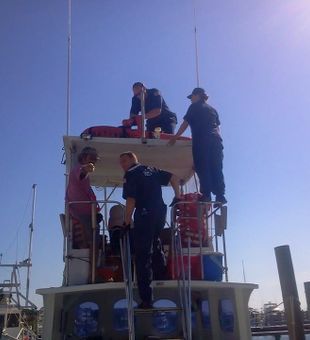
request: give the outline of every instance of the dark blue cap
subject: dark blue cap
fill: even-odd
[[[208,99],[208,96],[203,88],[197,87],[198,88],[194,88],[191,94],[186,97],[190,99],[192,99],[190,98],[194,95],[198,95],[205,99]]]

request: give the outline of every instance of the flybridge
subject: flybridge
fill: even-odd
[[[191,140],[178,140],[176,144],[172,147],[167,145],[167,140],[157,139],[150,139],[130,138],[114,138],[96,137],[89,139],[84,139],[79,137],[65,136],[64,141],[65,152],[67,157],[66,162],[67,170],[71,169],[74,165],[78,163],[77,158],[79,153],[84,147],[89,146],[94,147],[97,151],[101,159],[96,163],[96,171],[90,175],[91,184],[95,186],[114,187],[123,183],[123,171],[119,164],[119,156],[122,152],[129,151],[136,153],[141,163],[156,167],[170,172],[178,176],[185,184],[193,175],[192,143]]]
[[[64,136],[64,142],[66,171],[68,175],[78,163],[78,157],[86,146],[95,148],[100,158],[95,164],[96,171],[89,173],[90,185],[104,187],[104,200],[90,201],[68,202],[68,204],[92,204],[91,222],[92,228],[92,246],[82,239],[83,231],[80,224],[73,220],[66,208],[66,214],[61,214],[61,221],[64,235],[64,258],[65,266],[63,287],[43,289],[36,291],[44,297],[45,316],[43,330],[44,339],[60,340],[68,337],[124,340],[161,339],[250,339],[251,335],[248,313],[248,300],[252,290],[258,287],[254,284],[236,283],[228,282],[225,237],[227,208],[223,206],[215,208],[211,202],[205,203],[199,201],[200,193],[184,193],[181,201],[172,206],[170,222],[161,235],[161,240],[166,252],[167,264],[167,278],[160,280],[153,280],[153,311],[136,308],[139,298],[135,276],[132,271],[129,233],[121,233],[119,227],[124,219],[124,208],[122,203],[110,199],[116,187],[122,186],[124,173],[119,163],[120,154],[127,151],[134,151],[141,163],[163,169],[177,175],[184,185],[193,175],[192,141],[188,139],[178,140],[173,147],[168,146],[169,135],[165,136],[147,135],[144,130],[139,136],[115,136],[120,132],[117,127],[98,127],[102,135],[86,134],[79,136]],[[103,231],[98,246],[96,241],[97,223],[96,209],[97,204],[101,205],[101,210],[104,215]],[[224,273],[226,282],[221,282]],[[105,238],[108,231],[110,239]],[[116,248],[115,237],[119,246]]]

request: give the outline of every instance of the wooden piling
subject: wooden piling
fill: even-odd
[[[283,245],[275,248],[275,253],[277,264],[281,288],[284,305],[287,324],[290,340],[303,340],[305,339],[302,314],[300,309],[300,305],[294,272],[290,251],[289,246],[287,245]]]
[[[306,296],[307,308],[308,319],[310,320],[310,282],[304,282],[305,296]]]

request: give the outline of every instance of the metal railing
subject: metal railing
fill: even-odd
[[[120,239],[120,248],[122,265],[124,282],[125,286],[125,290],[127,301],[128,326],[129,336],[129,340],[135,340],[134,314],[133,285],[132,265],[131,256],[131,252],[129,234],[129,230],[124,230],[124,231]]]
[[[226,281],[228,281],[225,233],[227,218],[227,206],[221,206],[214,209],[209,212],[209,207],[212,207],[212,204],[217,202],[199,202],[179,201],[171,209],[171,230],[172,234],[171,251],[171,263],[172,279],[178,279],[179,296],[181,308],[183,309],[182,318],[183,328],[185,339],[192,340],[191,293],[192,270],[191,266],[192,246],[192,238],[189,232],[186,239],[187,249],[184,246],[184,238],[182,241],[180,226],[182,219],[197,221],[198,229],[199,247],[198,245],[200,260],[200,270],[201,279],[204,280],[203,250],[204,246],[203,233],[205,228],[208,247],[212,248],[209,243],[215,239],[216,245],[216,252],[219,252],[218,237],[222,236],[223,243],[222,247],[223,249],[224,267],[221,268],[225,274]],[[197,216],[178,216],[177,211],[181,205],[192,205],[197,203]],[[187,272],[185,272],[184,259],[184,255],[187,256]],[[220,210],[220,215],[216,214]],[[183,253],[186,249],[186,254]]]
[[[71,220],[69,212],[69,207],[72,205],[87,204],[91,204],[91,227],[92,231],[91,252],[90,256],[91,260],[91,283],[95,283],[96,269],[96,255],[98,251],[98,246],[96,241],[97,229],[97,217],[98,209],[97,211],[98,204],[103,204],[100,210],[109,204],[120,205],[118,206],[124,207],[120,202],[112,200],[97,200],[95,201],[75,201],[67,202],[65,210],[66,210],[65,219],[65,227],[67,234],[66,241],[66,245],[64,250],[65,254],[65,266],[66,270],[65,285],[68,285],[69,279],[69,259],[73,257],[67,254],[72,247],[73,233]],[[102,249],[103,254],[105,254],[105,247],[104,236],[103,238]],[[103,236],[105,235],[105,223],[103,225]],[[105,217],[105,221],[108,219]]]

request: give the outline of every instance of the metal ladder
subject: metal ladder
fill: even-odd
[[[183,332],[185,336],[185,339],[192,340],[192,320],[191,315],[192,305],[191,282],[191,249],[192,239],[189,235],[186,240],[187,244],[186,253],[184,254],[182,243],[180,229],[177,220],[177,206],[181,204],[190,204],[193,202],[182,201],[175,204],[171,210],[172,242],[172,256],[175,256],[176,268],[180,300],[181,306],[183,310]],[[204,272],[202,252],[203,242],[203,220],[205,218],[207,230],[208,228],[209,218],[214,217],[216,241],[216,251],[218,251],[218,245],[217,236],[223,236],[224,260],[224,270],[226,281],[228,281],[227,270],[226,250],[224,229],[226,229],[227,210],[227,206],[214,208],[209,212],[208,206],[210,202],[205,203],[201,202],[197,202],[197,217],[186,217],[186,219],[197,219],[198,223],[199,249],[201,272],[201,278],[203,280]],[[184,255],[188,257],[187,271],[185,273],[184,259]],[[215,214],[220,210],[220,215]],[[212,220],[211,222],[211,228],[212,226]]]
[[[147,309],[135,309],[133,305],[133,281],[132,268],[129,235],[128,231],[125,231],[120,240],[120,245],[122,265],[126,296],[128,308],[127,307],[128,322],[128,326],[129,340],[135,340],[135,328],[134,319],[135,315],[149,314],[152,315],[159,312],[182,312],[182,326],[184,337],[175,339],[182,339],[191,340],[191,335],[188,335],[188,326],[186,326],[186,317],[184,313],[184,309],[186,297],[185,296],[185,291],[180,287],[184,287],[185,280],[184,271],[183,272],[183,285],[178,278],[178,286],[180,298],[180,307],[167,307]],[[151,339],[155,339],[157,338],[151,335],[148,337]]]
[[[176,254],[177,278],[180,306],[178,307],[169,307],[146,309],[134,309],[133,302],[133,279],[131,255],[129,237],[129,232],[126,230],[120,240],[120,245],[122,265],[126,297],[128,306],[127,310],[128,316],[128,324],[129,340],[135,340],[135,325],[134,323],[135,315],[148,314],[153,314],[159,312],[182,312],[182,329],[184,337],[180,339],[192,340],[192,324],[191,311],[192,307],[191,294],[191,262],[190,260],[191,250],[190,250],[192,241],[190,235],[187,239],[187,254],[183,253],[180,231],[180,229],[176,220],[176,209],[178,204],[185,204],[190,202],[183,201],[185,202],[179,202],[171,208],[172,246],[172,254]],[[199,231],[200,249],[202,246],[202,218],[205,213],[206,222],[218,209],[213,210],[210,214],[204,211],[206,207],[206,203],[199,203],[197,209],[197,215],[199,226]],[[186,274],[185,269],[183,255],[188,255],[188,266]],[[156,339],[156,336],[149,335],[149,339]],[[203,266],[203,262],[201,257],[201,266]],[[203,267],[200,272],[203,273]],[[200,250],[200,254],[202,257],[202,253]]]
[[[133,286],[132,271],[131,254],[129,236],[129,230],[125,230],[120,240],[120,245],[121,259],[123,272],[123,276],[125,288],[126,297],[128,306],[127,305],[128,320],[128,324],[129,340],[135,340],[134,314],[133,301]]]
[[[171,210],[171,217],[172,239],[172,257],[175,256],[176,261],[176,266],[178,287],[181,310],[182,310],[182,325],[184,337],[187,340],[192,340],[192,333],[191,310],[191,270],[190,259],[188,262],[188,267],[187,278],[186,280],[185,272],[182,243],[181,240],[180,230],[177,224],[176,218],[177,214],[176,213],[177,205],[185,202],[179,202],[173,206]],[[188,237],[188,249],[190,249],[191,239],[192,238]]]

